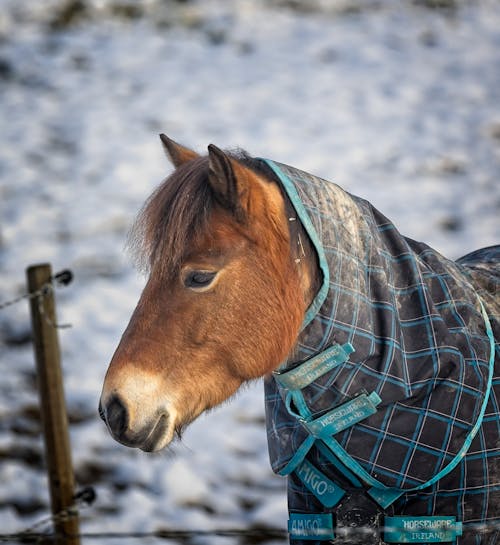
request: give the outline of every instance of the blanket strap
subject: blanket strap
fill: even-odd
[[[285,399],[285,404],[289,413],[304,425],[313,420],[312,415],[308,407],[301,390],[329,371],[347,361],[354,348],[349,342],[341,346],[337,343],[323,352],[288,370],[278,370],[273,373],[275,379],[287,392]],[[305,458],[317,439],[315,435],[310,433],[287,464],[278,474],[285,476],[291,474]]]
[[[321,376],[347,361],[354,348],[349,342],[343,345],[337,344],[293,368],[274,371],[274,378],[286,391],[285,404],[289,413],[300,422],[309,434],[279,474],[288,475],[294,472],[309,491],[313,493],[325,508],[331,508],[339,504],[346,492],[305,458],[313,446],[356,487],[363,487],[362,482],[370,486],[367,492],[384,510],[403,494],[424,489],[438,481],[455,468],[465,455],[482,423],[492,386],[495,354],[495,341],[490,321],[483,304],[479,301],[491,350],[489,361],[488,380],[483,403],[476,421],[458,452],[444,468],[425,483],[407,490],[389,488],[372,476],[355,460],[347,452],[333,436],[374,414],[382,400],[376,392],[361,394],[315,419],[305,400],[301,390]],[[385,543],[453,542],[457,535],[461,535],[461,524],[452,517],[385,517]],[[311,515],[292,513],[290,523],[291,537],[297,539],[333,539],[333,529],[330,520],[331,515]]]

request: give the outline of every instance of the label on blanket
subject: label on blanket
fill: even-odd
[[[369,395],[362,394],[351,400],[337,407],[321,417],[309,422],[305,422],[304,425],[312,435],[318,438],[334,435],[352,426],[373,414],[377,411],[376,406],[381,403],[381,398],[374,392]]]
[[[384,541],[388,543],[441,543],[454,542],[457,536],[462,534],[462,524],[456,521],[456,517],[443,517],[437,516],[421,517],[417,517],[395,516],[397,517],[385,517],[384,524]]]
[[[347,343],[343,345],[336,344],[292,369],[274,374],[276,380],[284,387],[290,390],[299,390],[307,386],[323,375],[349,359],[349,355],[355,351],[351,344]]]
[[[295,472],[304,484],[317,498],[325,507],[330,508],[336,505],[344,495],[346,492],[327,477],[313,465],[305,459],[297,468]]]
[[[291,513],[288,523],[288,530],[291,539],[312,540],[333,540],[334,538],[333,523],[332,514],[311,514]]]

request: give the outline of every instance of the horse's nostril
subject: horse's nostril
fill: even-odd
[[[118,396],[112,397],[107,405],[105,413],[105,419],[110,429],[114,434],[119,436],[122,435],[128,426],[128,414],[124,404]]]
[[[123,398],[116,394],[112,394],[109,398],[104,398],[99,404],[98,408],[100,416],[104,421],[114,439],[126,446],[140,448],[145,451],[150,452],[158,449],[160,445],[163,445],[172,439],[173,431],[169,429],[170,422],[169,415],[163,408],[158,409],[152,414],[148,416],[141,414],[138,419],[134,417],[134,405],[130,406],[130,413]]]

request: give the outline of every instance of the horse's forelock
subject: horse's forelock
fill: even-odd
[[[211,211],[216,200],[208,182],[209,162],[207,156],[194,159],[176,169],[149,197],[140,211],[129,234],[127,246],[138,268],[145,274],[149,274],[152,270],[163,279],[168,280],[177,274],[184,258],[195,236],[207,230]],[[230,156],[269,181],[277,181],[272,172],[261,160],[252,158],[245,151],[239,149],[229,152]],[[298,238],[296,231],[302,226],[290,224],[294,241]],[[292,207],[285,197],[286,202],[291,214]]]
[[[208,174],[208,157],[201,157],[188,162],[177,169],[149,197],[140,211],[130,232],[127,245],[133,256],[139,269],[145,273],[154,272],[167,280],[177,273],[194,237],[206,229],[214,198],[207,182]]]

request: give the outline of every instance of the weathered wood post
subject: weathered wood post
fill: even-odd
[[[73,504],[74,490],[74,478],[72,466],[67,414],[63,388],[60,353],[56,323],[55,303],[52,289],[42,295],[31,298],[31,312],[33,336],[42,423],[44,438],[46,460],[50,492],[52,514],[56,515],[69,508]],[[79,545],[79,523],[77,513],[69,512],[68,516],[56,517],[54,521],[54,529],[57,535],[55,543],[59,545]],[[51,280],[52,272],[50,264],[31,265],[26,272],[29,292],[33,293],[41,289]]]

